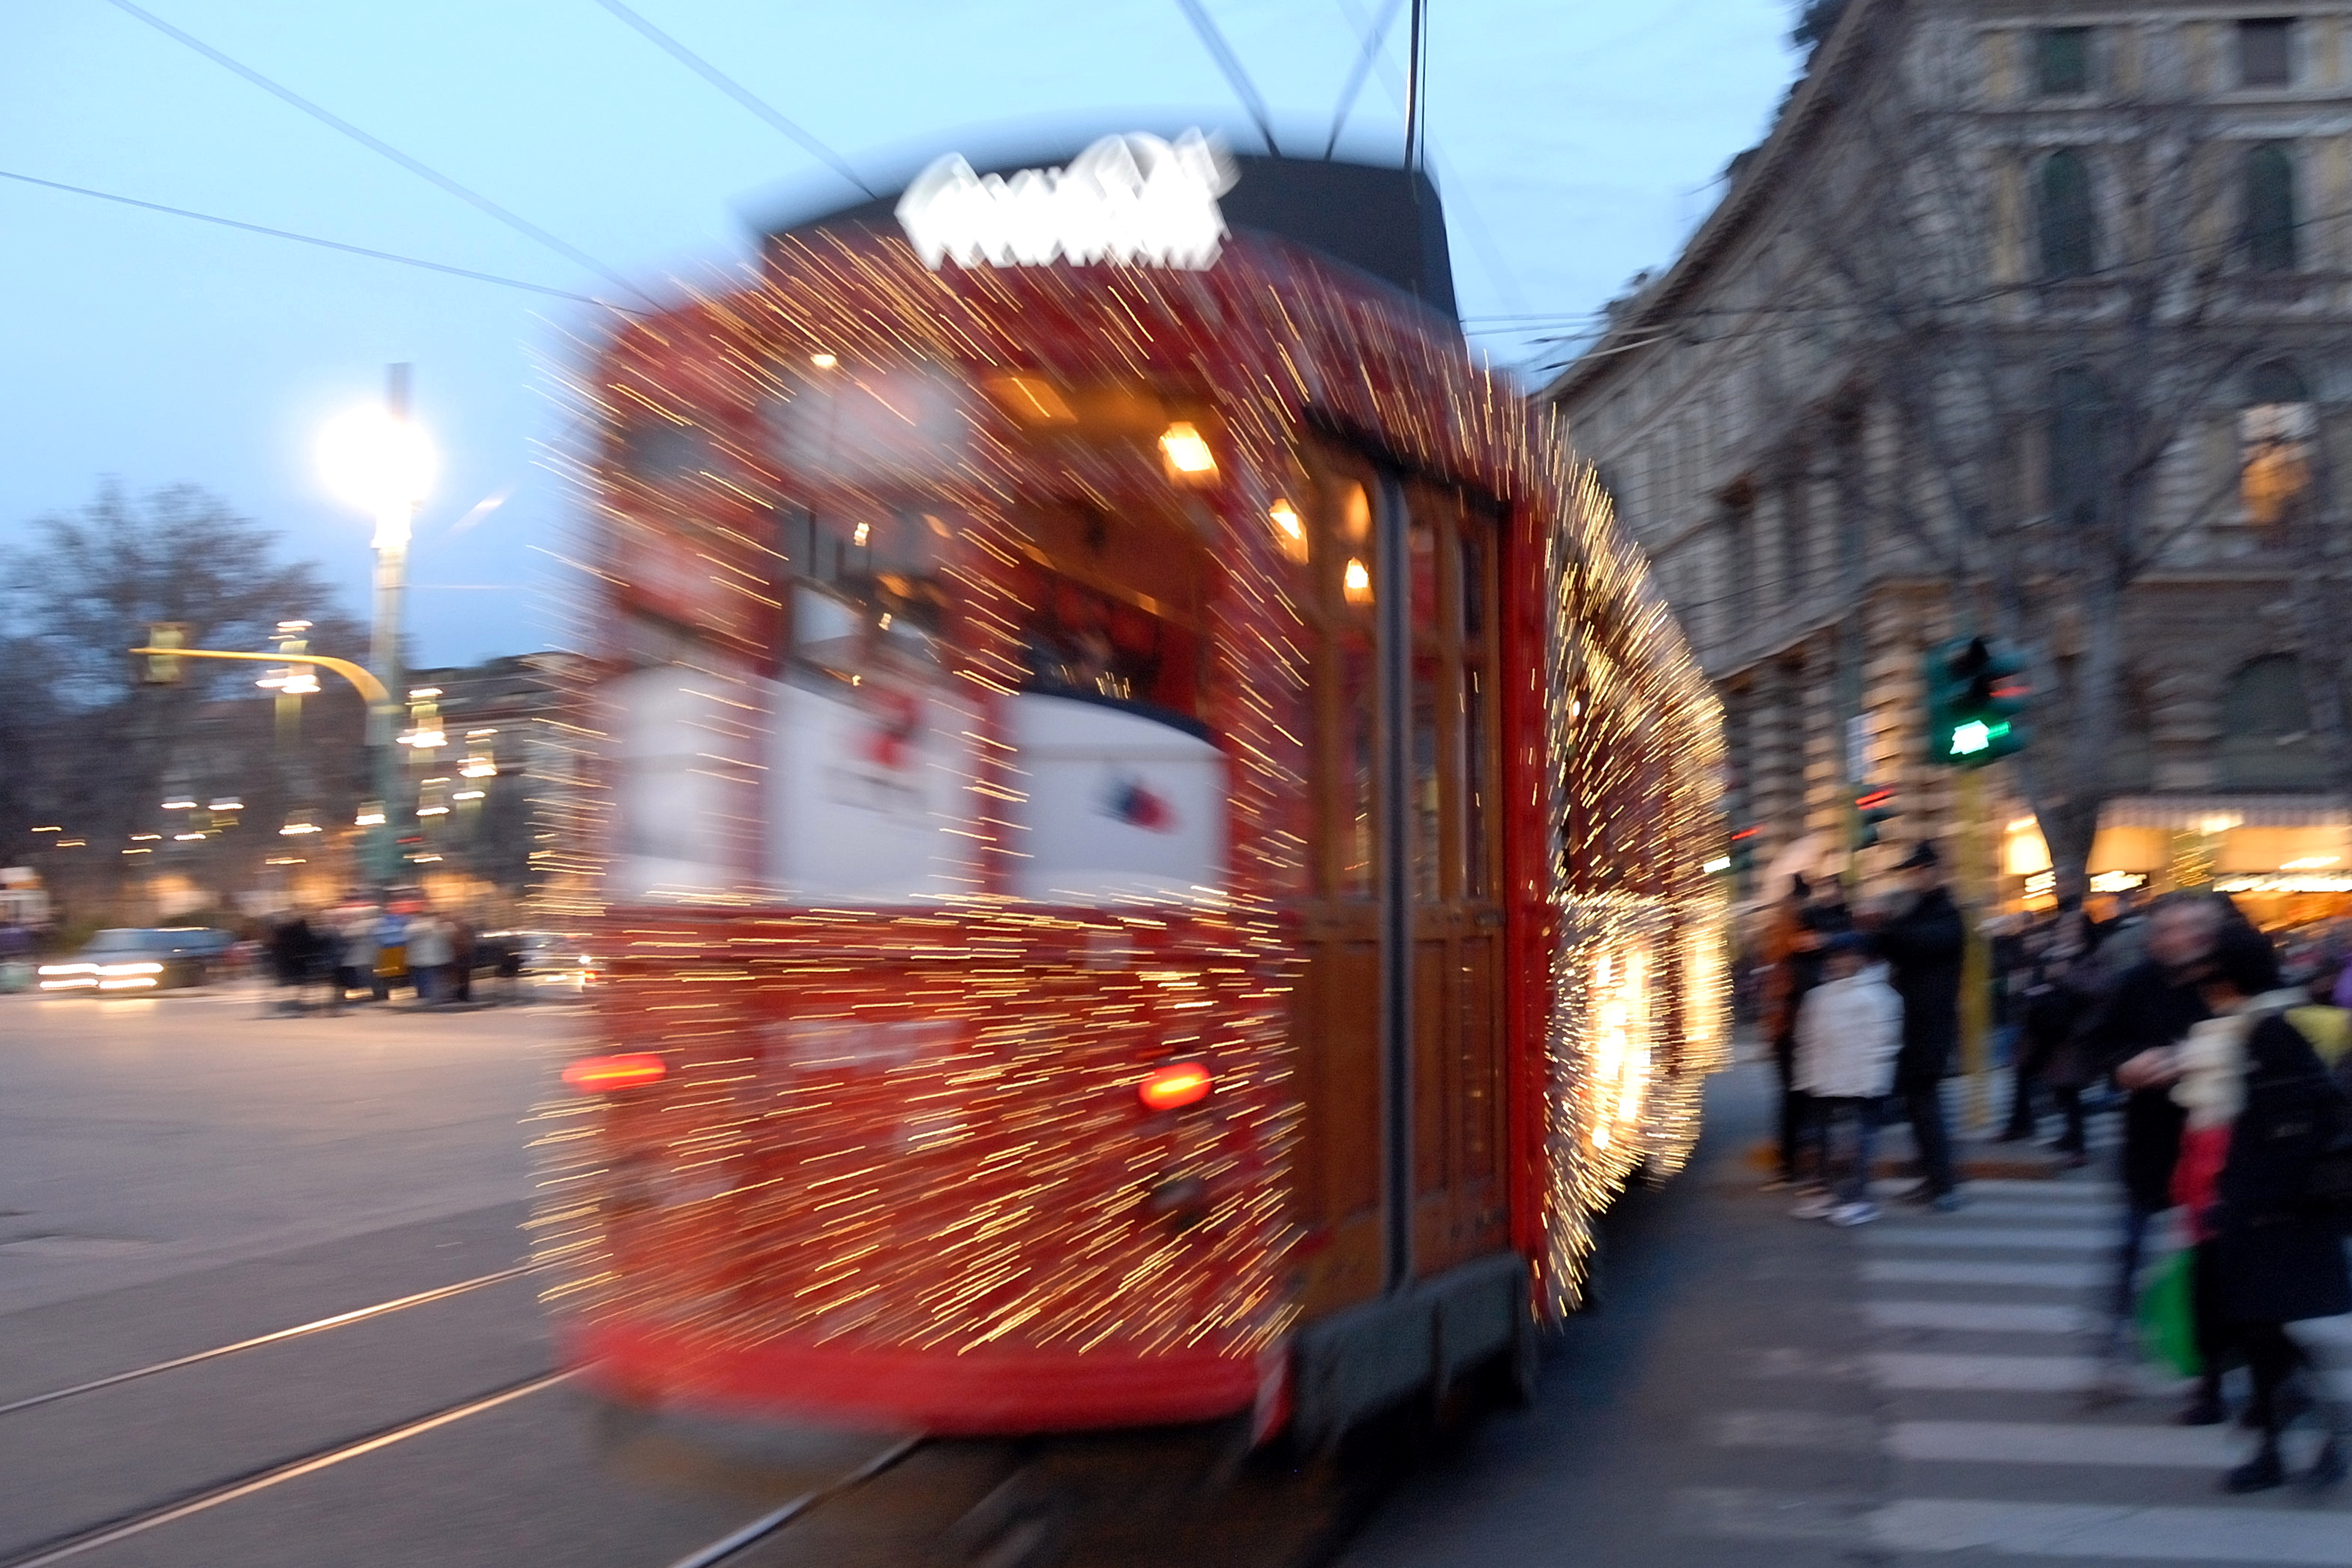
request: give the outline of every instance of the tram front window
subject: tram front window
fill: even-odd
[[[1041,902],[1093,905],[1215,901],[1224,891],[1226,767],[1206,720],[1207,625],[1214,517],[1139,462],[1119,485],[1072,483],[1063,496],[1021,507],[1010,520],[1016,559],[1010,571],[1022,686],[1004,706],[1020,800],[1009,810],[1018,832],[1008,892]],[[1118,468],[1097,446],[1079,455],[1073,467]]]
[[[1153,516],[1118,515],[1087,504],[1040,507],[1023,517],[1024,559],[1015,573],[1014,594],[1022,607],[1021,652],[1026,690],[1121,706],[1139,715],[1204,736],[1200,713],[1205,553],[1188,528]]]

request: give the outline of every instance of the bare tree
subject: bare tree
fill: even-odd
[[[131,834],[154,826],[166,786],[236,790],[256,816],[281,810],[307,790],[329,793],[345,807],[360,776],[358,698],[329,689],[312,700],[309,745],[288,752],[276,746],[269,702],[256,699],[254,666],[188,660],[184,685],[163,689],[139,684],[138,662],[127,653],[159,622],[184,624],[190,645],[266,651],[280,620],[310,619],[314,650],[350,656],[364,647],[364,632],[339,612],[315,566],[277,559],[275,536],[194,486],[172,486],[134,500],[110,483],[79,511],[37,520],[37,541],[0,591],[0,742],[9,759],[0,791],[0,852],[14,860],[35,850],[32,825],[61,825],[87,844],[72,880],[85,895],[105,900],[123,874],[119,852]],[[237,859],[257,860],[278,842],[275,819]],[[64,862],[54,851],[41,857],[53,869]]]

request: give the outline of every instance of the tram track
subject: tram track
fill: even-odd
[[[534,1266],[520,1265],[232,1343],[25,1397],[0,1406],[0,1418],[224,1357],[383,1317],[394,1312],[446,1300],[528,1275]]]
[[[569,1381],[577,1369],[558,1369],[541,1373],[357,1437],[268,1466],[43,1542],[0,1561],[0,1568],[47,1568],[277,1486],[369,1454]]]

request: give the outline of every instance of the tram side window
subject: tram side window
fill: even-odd
[[[784,508],[780,546],[793,573],[793,653],[805,667],[846,676],[878,662],[929,665],[938,663],[940,640],[946,632],[948,597],[940,575],[955,530],[941,513],[908,507],[875,506],[822,513],[803,505]]]
[[[1317,680],[1326,709],[1320,725],[1326,737],[1320,764],[1325,779],[1320,806],[1329,852],[1326,860],[1328,892],[1350,901],[1370,899],[1376,893],[1373,766],[1377,691],[1374,611],[1377,596],[1370,495],[1367,476],[1330,475],[1318,485],[1311,561],[1314,616],[1322,625],[1324,643]]]

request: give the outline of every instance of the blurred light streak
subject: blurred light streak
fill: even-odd
[[[515,486],[509,483],[477,503],[446,531],[446,538],[453,538],[461,536],[501,507],[511,496]]]

